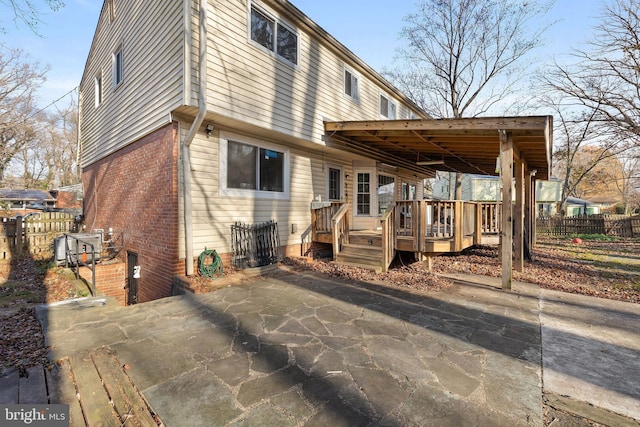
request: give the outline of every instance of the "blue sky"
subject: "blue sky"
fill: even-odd
[[[40,37],[35,35],[23,24],[17,28],[3,19],[7,32],[0,35],[0,42],[14,48],[22,48],[33,60],[50,67],[45,84],[40,92],[40,105],[44,107],[73,89],[79,84],[103,1],[99,0],[65,0],[65,7],[56,12],[50,12],[43,16],[44,23],[39,26]],[[291,0],[292,3],[375,69],[392,66],[395,51],[401,44],[399,34],[405,16],[414,10],[415,0]],[[577,46],[590,34],[603,0],[557,0],[548,17],[549,22],[559,21],[546,33],[548,44],[537,52],[537,60],[541,62],[553,55],[558,56]],[[7,16],[6,6],[0,6],[0,16]],[[64,106],[69,101],[65,98],[61,102]]]

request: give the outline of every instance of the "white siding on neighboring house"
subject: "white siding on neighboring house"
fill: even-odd
[[[86,166],[168,123],[171,111],[183,102],[183,4],[181,0],[166,0],[161,2],[121,1],[116,3],[114,19],[110,20],[107,2],[102,12],[80,87],[81,134],[82,148],[82,166]],[[123,65],[122,83],[113,88],[113,55],[121,49]],[[98,104],[95,99],[96,76],[101,76],[103,93],[102,102]]]

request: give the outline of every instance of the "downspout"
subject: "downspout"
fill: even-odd
[[[200,0],[199,3],[199,28],[200,32],[199,41],[198,100],[198,112],[182,144],[184,212],[185,254],[185,258],[186,276],[194,275],[193,248],[192,200],[191,187],[191,170],[190,147],[193,140],[204,120],[207,110],[206,94],[207,90],[207,0]],[[187,86],[184,90],[188,91],[191,89]],[[189,74],[189,68],[185,71]],[[185,19],[190,15],[186,14]],[[187,40],[188,44],[192,40]],[[191,3],[187,0],[186,4]],[[190,60],[189,56],[186,60]]]

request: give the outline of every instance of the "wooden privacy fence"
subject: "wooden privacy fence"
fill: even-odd
[[[2,237],[0,243],[0,256],[4,259],[8,259],[13,256],[30,254],[33,255],[48,256],[53,253],[53,243],[55,238],[67,233],[77,232],[78,224],[75,219],[75,215],[58,212],[42,212],[27,216],[26,218],[19,216],[15,218],[2,218]]]
[[[276,263],[281,259],[280,254],[280,244],[277,223],[273,221],[269,221],[264,223],[251,225],[235,222],[231,227],[233,253],[232,260],[234,267],[240,269],[263,266]]]
[[[538,235],[559,236],[564,236],[578,234],[600,234],[631,238],[636,237],[640,237],[640,216],[608,215],[598,214],[600,215],[586,215],[567,217],[547,217],[537,218],[536,223],[536,227]]]

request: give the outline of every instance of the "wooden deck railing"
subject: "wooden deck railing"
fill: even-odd
[[[396,221],[397,205],[391,205],[385,212],[381,218],[382,242],[382,268],[383,272],[386,272],[395,255],[396,237],[398,230],[394,228]]]
[[[501,202],[479,202],[481,207],[482,215],[482,220],[481,224],[482,232],[486,234],[489,233],[496,234],[500,232],[501,222]]]
[[[500,203],[454,201],[450,200],[411,200],[409,201],[396,201],[381,218],[381,224],[383,257],[382,264],[387,267],[392,260],[396,250],[425,253],[459,252],[468,247],[482,242],[482,234],[500,232]],[[343,244],[349,241],[349,226],[350,208],[348,203],[343,204],[335,202],[329,205],[312,208],[312,233],[314,241],[330,243],[333,245],[334,258],[340,253]]]
[[[331,218],[332,230],[333,254],[334,261],[342,248],[342,245],[349,242],[349,215],[348,215],[350,206],[348,203],[344,203]]]
[[[333,229],[332,222],[332,218],[338,211],[343,204],[342,202],[329,202],[327,205],[311,209],[312,221],[312,241],[319,241],[323,240],[319,236],[323,234],[331,234]]]

